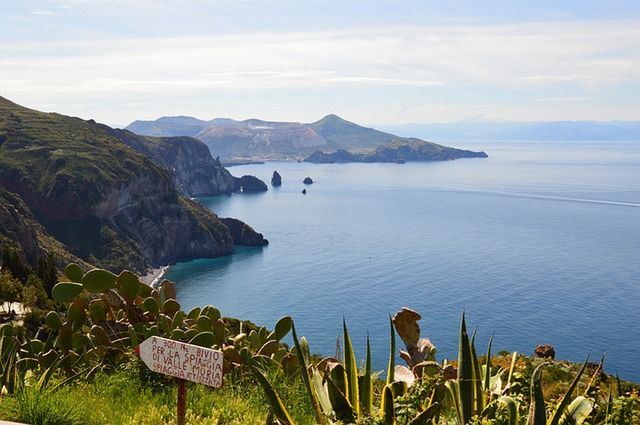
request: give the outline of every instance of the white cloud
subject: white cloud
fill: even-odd
[[[92,41],[77,40],[58,43],[0,43],[0,83],[4,94],[43,99],[40,103],[51,103],[49,99],[56,96],[71,98],[79,103],[81,99],[125,99],[128,104],[148,104],[150,96],[164,102],[181,97],[203,98],[215,98],[223,100],[241,93],[257,95],[267,90],[298,91],[308,94],[303,101],[311,105],[316,94],[343,96],[345,90],[369,90],[369,97],[382,90],[388,93],[396,114],[419,109],[422,102],[406,97],[406,106],[400,104],[405,89],[450,91],[455,94],[467,90],[494,90],[496,97],[506,96],[514,91],[540,92],[531,99],[578,100],[593,96],[593,90],[618,84],[640,85],[640,21],[592,21],[576,23],[559,22],[504,25],[471,25],[387,28],[351,31],[266,33],[223,36],[144,38]],[[370,110],[368,122],[388,111],[370,104],[362,104],[363,111]],[[561,85],[573,87],[578,93],[560,95],[548,92]],[[457,108],[473,115],[487,112],[484,107],[469,111],[472,101]],[[455,114],[456,104],[443,107],[450,119],[464,118]],[[82,0],[58,0],[59,5],[80,4]],[[127,118],[114,115],[114,120],[124,122]],[[488,109],[501,109],[499,101]],[[206,110],[197,115],[210,116]]]

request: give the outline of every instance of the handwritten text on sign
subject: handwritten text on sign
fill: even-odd
[[[151,337],[140,344],[140,356],[144,363],[153,371],[167,375],[214,387],[222,387],[223,365],[223,353],[220,351],[158,337]]]

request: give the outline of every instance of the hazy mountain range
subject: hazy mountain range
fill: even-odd
[[[213,155],[226,159],[250,158],[271,159],[291,159],[303,157],[316,151],[334,151],[340,149],[355,151],[371,150],[379,146],[403,138],[371,128],[364,127],[334,115],[328,115],[320,120],[312,123],[282,122],[265,121],[256,119],[240,121],[225,118],[221,118],[205,121],[183,116],[173,117],[164,117],[154,121],[135,121],[125,128],[139,135],[156,136],[193,136],[208,145]]]
[[[304,159],[314,152],[331,153],[341,150],[359,154],[366,152],[370,153],[378,147],[423,139],[433,141],[472,140],[528,140],[551,141],[589,141],[640,140],[640,122],[626,121],[599,122],[593,121],[517,122],[466,121],[440,124],[409,124],[388,126],[364,127],[331,114],[318,121],[309,123],[263,121],[256,119],[238,121],[227,118],[218,118],[207,121],[185,116],[163,117],[153,121],[135,121],[125,128],[137,134],[151,136],[192,136],[206,143],[214,156],[219,156],[225,160],[248,159]]]
[[[462,121],[451,123],[388,125],[386,126],[377,126],[382,130],[408,137],[419,137],[434,140],[526,140],[551,141],[621,141],[640,140],[640,121],[566,121],[544,122],[502,122],[480,121]]]

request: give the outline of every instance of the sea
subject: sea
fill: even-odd
[[[558,359],[582,362],[588,357],[596,363],[604,353],[606,371],[640,383],[640,142],[541,142],[451,141],[448,145],[488,152],[489,158],[395,164],[318,164],[279,162],[234,167],[229,170],[237,176],[252,174],[269,183],[274,169],[282,175],[282,185],[261,193],[245,193],[197,199],[221,217],[242,218],[271,242],[264,248],[239,247],[234,255],[213,259],[200,259],[173,265],[166,276],[177,283],[178,298],[184,308],[213,304],[224,314],[272,327],[281,316],[292,315],[299,335],[306,335],[312,351],[327,356],[334,356],[345,319],[359,362],[364,359],[367,334],[370,338],[374,370],[384,370],[389,356],[389,316],[405,306],[421,313],[421,336],[429,338],[437,348],[437,360],[456,358],[460,321],[463,311],[470,331],[477,330],[477,352],[485,352],[489,338],[494,336],[493,351],[517,351],[531,356],[537,344],[553,344]],[[307,175],[315,183],[306,186],[301,182]]]

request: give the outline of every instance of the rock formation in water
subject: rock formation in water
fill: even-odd
[[[274,171],[273,174],[271,181],[272,186],[277,187],[277,186],[281,186],[282,182],[281,175],[276,171]]]
[[[244,192],[261,192],[269,190],[267,186],[263,181],[256,177],[251,175],[246,175],[239,178],[235,178],[234,182],[235,184],[235,190],[241,190]]]
[[[304,178],[303,182],[305,185],[310,185],[314,183],[312,179],[309,177],[305,177],[305,180]]]
[[[234,242],[237,245],[252,246],[265,246],[269,244],[268,240],[264,238],[262,234],[257,232],[249,225],[237,219],[231,218],[221,218],[221,220],[229,229]]]

